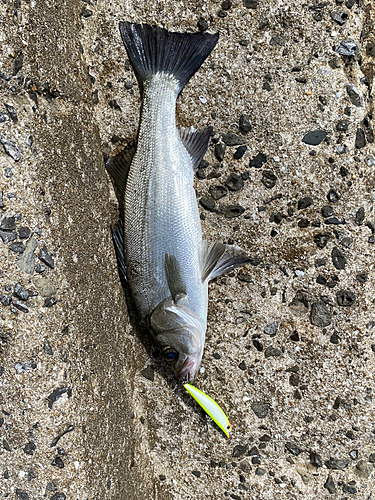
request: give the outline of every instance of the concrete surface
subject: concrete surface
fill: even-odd
[[[0,496],[14,500],[54,499],[253,499],[374,498],[375,424],[373,400],[375,341],[374,291],[375,157],[372,128],[375,43],[373,2],[235,1],[231,2],[181,1],[136,2],[130,1],[8,2],[0,4],[2,31],[0,90],[1,189],[0,293],[1,341]],[[205,237],[236,243],[249,252],[253,263],[211,283],[206,347],[197,386],[215,398],[226,411],[236,432],[229,442],[174,379],[145,333],[129,321],[108,228],[117,220],[117,205],[101,159],[136,134],[140,102],[135,76],[130,67],[117,28],[118,20],[154,23],[175,31],[196,31],[200,17],[208,23],[208,31],[221,33],[218,47],[180,95],[176,114],[180,125],[200,127],[213,124],[215,134],[196,183]],[[228,141],[226,134],[236,134],[248,148],[240,160],[233,157],[238,146],[227,146],[221,162],[215,156],[215,146]],[[320,130],[325,137],[319,145],[306,144],[306,133]],[[251,130],[246,133],[238,127],[243,114],[250,116]],[[224,197],[214,201],[218,186],[227,186]]]

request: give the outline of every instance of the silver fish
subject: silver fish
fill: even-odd
[[[176,127],[175,108],[178,95],[186,83],[198,69],[217,43],[218,35],[169,32],[161,27],[120,22],[119,26],[123,41],[140,86],[142,94],[142,107],[136,147],[128,147],[108,161],[106,166],[115,183],[123,216],[113,233],[120,273],[128,281],[133,298],[141,317],[160,346],[166,360],[170,362],[177,377],[192,382],[199,369],[203,353],[207,320],[208,286],[209,280],[247,262],[249,257],[239,248],[217,242],[210,245],[203,241],[198,208],[193,184],[195,171],[207,150],[212,127],[199,130]]]

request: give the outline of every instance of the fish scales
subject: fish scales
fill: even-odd
[[[122,282],[127,281],[141,317],[158,343],[166,360],[170,362],[177,377],[191,381],[195,378],[202,359],[207,321],[208,281],[247,262],[249,257],[239,248],[216,242],[209,245],[203,241],[198,207],[194,189],[194,172],[207,150],[212,127],[201,130],[177,128],[175,114],[176,100],[183,87],[208,56],[217,43],[218,35],[195,33],[173,33],[156,26],[119,22],[121,35],[142,92],[142,108],[135,154],[131,145],[107,161],[107,168],[114,181],[123,215],[112,233]]]

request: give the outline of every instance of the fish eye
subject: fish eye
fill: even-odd
[[[178,359],[179,355],[178,351],[172,348],[167,348],[164,352],[164,358],[168,361],[175,361]]]

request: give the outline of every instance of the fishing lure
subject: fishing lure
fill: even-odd
[[[232,427],[225,413],[215,401],[209,396],[195,387],[190,384],[184,384],[184,387],[189,393],[198,403],[225,434],[230,440],[232,436]]]

